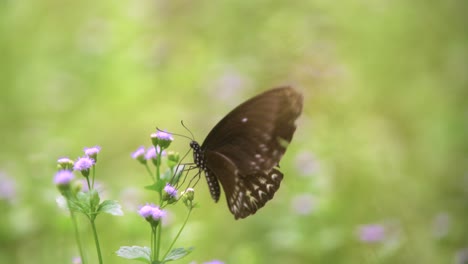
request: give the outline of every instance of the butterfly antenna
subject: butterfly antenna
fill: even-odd
[[[192,138],[192,140],[194,140],[194,136],[190,129],[187,128],[183,122],[183,120],[181,120],[181,125],[191,134]]]

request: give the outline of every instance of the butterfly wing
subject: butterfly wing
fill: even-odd
[[[286,150],[296,128],[295,122],[302,110],[302,95],[290,87],[281,87],[267,91],[248,100],[237,107],[225,116],[211,131],[200,148],[205,154],[206,165],[210,174],[207,178],[219,180],[225,193],[229,208],[236,218],[244,218],[254,213],[272,198],[279,187],[283,174],[275,168]],[[210,188],[212,197],[219,197],[219,191]]]

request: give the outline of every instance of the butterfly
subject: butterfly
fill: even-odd
[[[288,145],[291,141],[296,128],[295,122],[302,112],[303,99],[302,94],[290,87],[281,87],[268,90],[246,101],[235,108],[216,124],[200,146],[194,139],[190,143],[193,153],[194,162],[199,171],[205,174],[211,196],[216,203],[220,197],[220,183],[224,191],[229,209],[236,219],[243,218],[253,214],[270,200],[278,189],[283,178],[283,174],[279,170],[279,163]]]

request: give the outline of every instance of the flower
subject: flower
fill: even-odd
[[[86,157],[81,157],[75,162],[74,166],[74,170],[81,171],[82,175],[86,177],[89,175],[89,170],[95,163],[95,162],[92,158],[85,156]]]
[[[16,195],[16,183],[13,178],[8,177],[6,173],[0,172],[0,200],[4,200],[9,201],[11,202]]]
[[[73,173],[71,171],[67,170],[61,170],[57,172],[54,178],[54,182],[62,193],[63,195],[64,193],[64,192],[70,189],[70,184],[72,181],[74,177]]]
[[[181,193],[182,197],[185,199],[190,200],[188,201],[193,201],[194,197],[194,189],[192,188],[187,188],[186,190]]]
[[[145,159],[147,160],[151,160],[155,166],[156,166],[160,165],[156,163],[158,163],[158,158],[157,160],[158,154],[159,154],[163,156],[166,155],[165,151],[160,152],[162,151],[158,145],[156,149],[153,145],[152,147],[148,148],[145,155]]]
[[[152,216],[152,212],[154,207],[156,207],[152,204],[146,204],[139,209],[139,213],[143,218],[147,218]]]
[[[92,167],[95,163],[95,162],[92,158],[85,156],[86,157],[81,157],[75,162],[74,166],[74,170],[80,171],[87,170]]]
[[[73,170],[74,163],[75,162],[67,157],[62,157],[64,158],[59,158],[57,161],[58,165],[58,169],[61,170]]]
[[[154,146],[153,146],[149,148],[148,148],[145,155],[145,159],[148,160],[152,159],[156,159],[157,155],[156,150]]]
[[[307,215],[311,213],[314,209],[315,205],[315,200],[313,196],[309,194],[302,194],[294,197],[291,203],[291,206],[294,211],[295,212],[299,215]]]
[[[159,223],[159,220],[166,216],[166,212],[153,204],[146,204],[139,209],[139,214],[149,222],[152,224],[156,224]]]
[[[81,264],[82,262],[80,257],[73,257],[72,260],[72,264]]]
[[[165,188],[164,186],[164,190],[170,197],[174,197],[174,199],[177,195],[177,189],[169,184],[166,184]]]
[[[101,148],[100,146],[95,146],[93,147],[89,147],[91,148],[86,147],[85,146],[84,151],[86,155],[87,156],[91,158],[96,162],[97,162],[97,154],[100,152]]]
[[[381,241],[385,239],[385,227],[379,224],[371,224],[367,225],[363,225],[359,227],[359,239],[363,242],[369,242],[367,243],[377,242]]]
[[[152,218],[154,221],[158,221],[162,218],[166,216],[166,212],[158,207],[154,207],[152,213]]]
[[[159,131],[159,129],[156,133],[152,133],[151,135],[151,139],[154,146],[158,146],[162,148],[162,149],[166,149],[170,144],[173,140],[173,138],[171,134],[164,131]]]
[[[145,148],[142,146],[141,146],[131,154],[131,156],[132,158],[138,160],[140,163],[145,164],[146,164],[145,153]]]

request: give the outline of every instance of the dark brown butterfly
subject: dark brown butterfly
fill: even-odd
[[[253,214],[272,198],[279,188],[283,175],[278,169],[279,163],[296,129],[295,120],[301,115],[303,100],[302,95],[291,87],[281,87],[266,91],[246,101],[227,114],[210,132],[201,146],[196,141],[192,141],[190,145],[193,151],[195,165],[205,174],[212,198],[217,202],[220,196],[220,183],[224,190],[229,208],[236,219],[243,218]]]

